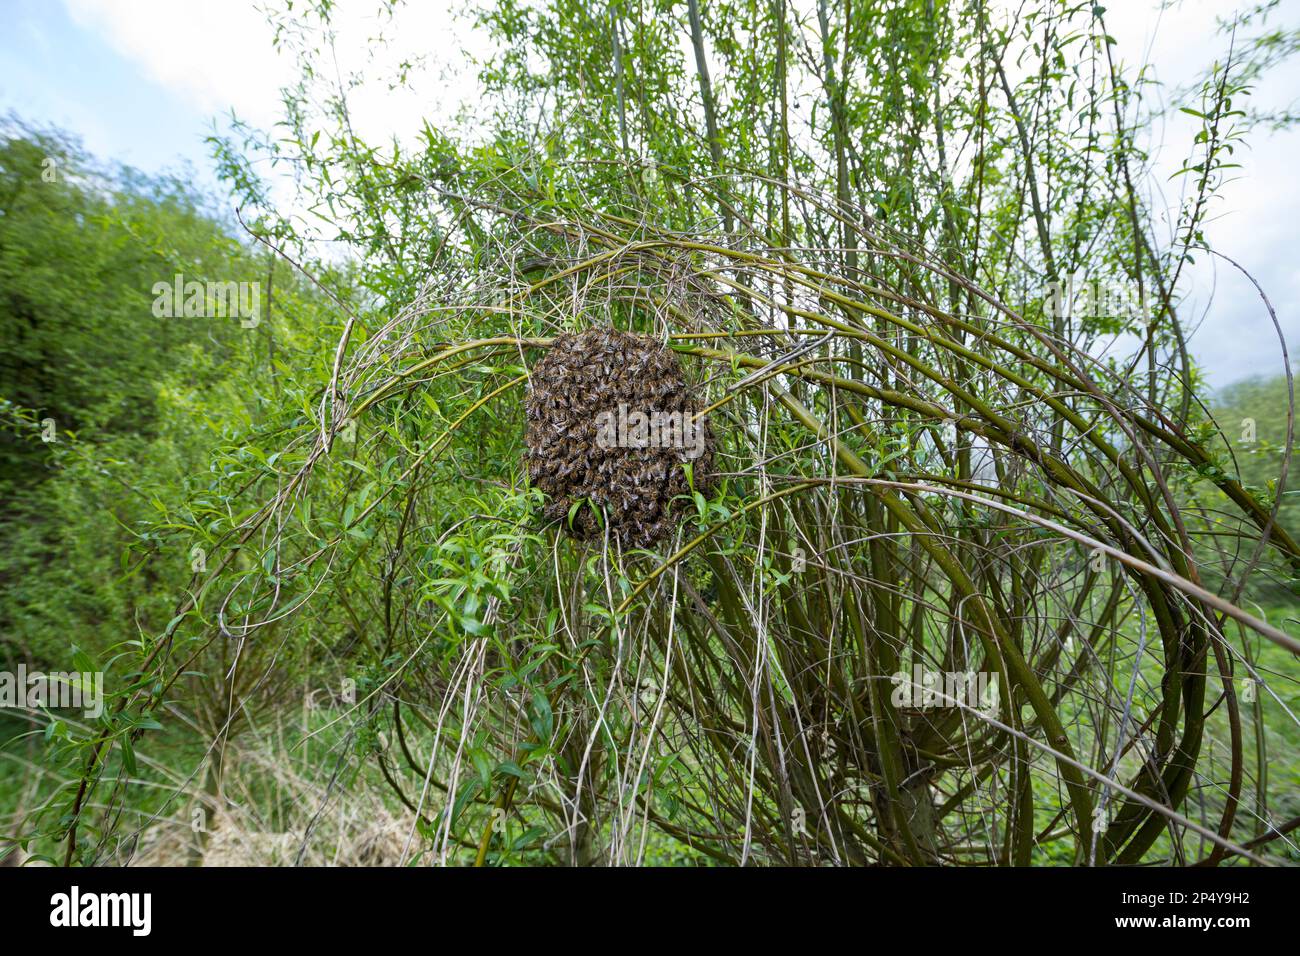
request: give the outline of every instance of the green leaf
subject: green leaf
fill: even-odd
[[[553,732],[553,715],[549,699],[540,691],[535,691],[532,698],[532,717],[531,724],[538,739],[542,741],[549,741]]]
[[[510,775],[520,779],[524,779],[524,773],[520,767],[513,761],[506,761],[497,765],[496,772],[499,775]]]

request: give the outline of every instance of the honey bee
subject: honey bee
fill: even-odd
[[[648,546],[672,531],[683,503],[675,498],[689,491],[680,465],[681,451],[663,438],[681,438],[671,430],[659,433],[659,442],[622,441],[612,446],[597,440],[596,418],[602,410],[623,406],[659,415],[676,412],[684,417],[695,413],[691,387],[683,379],[676,355],[658,340],[605,327],[557,337],[549,353],[532,369],[526,401],[525,462],[529,478],[548,498],[542,514],[549,520],[566,519],[574,501],[592,503],[575,513],[571,522],[563,521],[564,530],[581,538],[605,534],[604,524],[625,545]],[[712,433],[705,422],[705,452],[694,462],[695,487],[706,491],[712,480]]]

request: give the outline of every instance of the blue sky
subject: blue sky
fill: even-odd
[[[0,16],[9,25],[0,32],[0,112],[16,111],[25,121],[57,126],[79,135],[88,149],[99,158],[115,160],[152,173],[175,168],[188,159],[204,185],[216,188],[204,139],[211,131],[211,120],[191,101],[146,75],[139,64],[123,56],[92,29],[77,25],[64,4],[39,0],[0,0]]]
[[[295,74],[293,66],[273,51],[267,21],[253,0],[0,0],[0,112],[15,111],[28,122],[57,125],[79,136],[94,155],[155,173],[189,163],[196,184],[220,196],[204,137],[232,108],[255,125],[269,129],[277,118],[278,88]],[[1300,262],[1293,249],[1300,216],[1300,185],[1295,158],[1300,152],[1300,130],[1253,134],[1251,149],[1236,156],[1244,167],[1225,189],[1207,233],[1211,243],[1249,268],[1272,298],[1293,348],[1300,351]],[[1191,347],[1216,386],[1256,373],[1274,374],[1282,368],[1275,334],[1252,286],[1225,263],[1205,257],[1193,269],[1183,319],[1196,326]],[[475,95],[471,67],[461,49],[482,55],[487,47],[451,16],[445,1],[412,3],[405,14],[415,22],[400,31],[414,54],[433,53],[445,70],[427,78],[425,87],[392,94],[381,87],[351,104],[367,138],[408,137],[427,115],[438,123]],[[1108,9],[1108,26],[1130,62],[1145,57],[1168,87],[1189,82],[1225,46],[1213,23],[1239,6],[1224,0],[1185,0],[1163,13],[1157,0],[1127,0]],[[1195,125],[1176,113],[1157,133],[1154,186],[1174,206],[1183,183],[1168,178],[1186,153]],[[372,1],[341,4],[340,55],[351,70],[374,66]],[[1257,107],[1294,106],[1300,91],[1300,61],[1277,70],[1252,96]],[[1295,3],[1282,20],[1295,21]]]

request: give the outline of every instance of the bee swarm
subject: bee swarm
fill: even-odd
[[[691,422],[698,409],[674,353],[652,337],[595,327],[580,333],[560,335],[531,372],[526,403],[527,423],[525,461],[531,483],[547,495],[545,518],[557,521],[573,536],[584,539],[605,535],[598,508],[609,525],[609,533],[625,546],[646,547],[671,532],[685,502],[674,496],[691,494],[683,464],[690,461],[695,490],[708,491],[713,479],[713,437],[706,421],[686,426],[698,429],[699,440],[694,449],[674,446],[682,443],[609,443],[598,422],[631,411],[651,415],[675,412],[677,421]],[[570,519],[573,504],[580,505]]]

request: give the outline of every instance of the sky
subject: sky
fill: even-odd
[[[153,173],[182,169],[199,187],[220,194],[205,138],[232,113],[255,126],[270,130],[278,118],[278,89],[296,76],[293,64],[272,47],[273,28],[255,0],[0,0],[0,112],[14,111],[25,120],[60,127],[79,136],[90,153]],[[425,120],[447,122],[478,95],[473,58],[489,56],[490,44],[450,8],[463,0],[425,0],[407,5],[387,47],[378,46],[373,0],[341,0],[336,51],[342,76],[421,55],[429,64],[410,90],[392,92],[382,84],[369,84],[350,99],[351,112],[366,138],[412,138]],[[1249,150],[1234,157],[1243,165],[1225,188],[1206,232],[1211,245],[1249,269],[1271,299],[1287,337],[1300,350],[1300,260],[1291,248],[1300,218],[1300,129],[1274,133],[1256,130]],[[1277,374],[1283,366],[1275,332],[1252,284],[1227,263],[1205,256],[1192,269],[1182,316],[1196,327],[1190,345],[1215,387],[1255,374]],[[1214,21],[1240,7],[1229,0],[1184,0],[1165,10],[1160,0],[1118,0],[1108,5],[1107,24],[1127,62],[1148,61],[1168,90],[1191,82],[1203,67],[1226,52],[1226,39],[1217,33]],[[1155,132],[1153,173],[1147,185],[1171,209],[1188,179],[1171,180],[1195,133],[1195,120],[1177,113]],[[1260,109],[1293,106],[1300,97],[1300,61],[1279,67],[1251,96]],[[1300,0],[1283,0],[1281,22],[1293,27],[1300,21]]]

